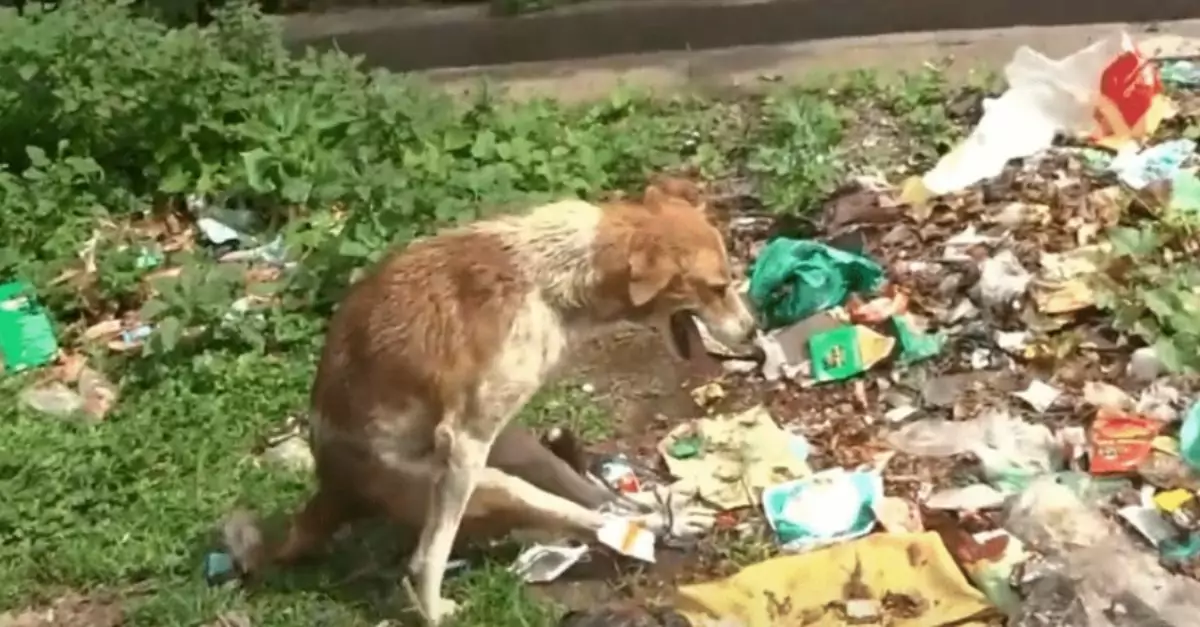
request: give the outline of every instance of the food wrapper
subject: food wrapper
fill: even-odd
[[[1173,106],[1163,93],[1163,87],[1157,66],[1144,56],[1125,32],[1120,39],[1121,52],[1102,70],[1094,105],[1094,118],[1096,126],[1089,139],[1098,145],[1118,151],[1130,144],[1152,135],[1164,119],[1174,114]]]

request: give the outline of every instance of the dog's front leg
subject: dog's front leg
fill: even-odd
[[[487,456],[494,437],[473,435],[472,430],[462,428],[461,414],[446,416],[435,429],[434,477],[432,482],[429,506],[417,549],[411,559],[410,570],[417,578],[417,602],[429,625],[437,625],[457,609],[456,603],[441,596],[444,575],[458,530],[475,486],[486,465]]]

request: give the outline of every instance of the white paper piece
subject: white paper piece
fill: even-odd
[[[547,583],[555,580],[573,565],[579,562],[588,551],[588,547],[584,545],[575,547],[561,546],[535,545],[522,552],[508,570],[521,577],[526,583]]]
[[[655,563],[655,538],[653,533],[634,522],[626,519],[613,518],[604,524],[596,533],[597,540],[602,544],[624,555],[650,563]]]
[[[239,232],[224,224],[211,218],[204,217],[198,219],[196,223],[198,227],[208,240],[214,244],[219,245],[231,242],[236,242],[240,240],[241,236]]]
[[[1002,507],[1006,499],[1005,494],[986,484],[979,483],[966,486],[938,491],[925,500],[925,506],[931,509],[958,511],[977,511]]]
[[[1048,410],[1061,395],[1061,391],[1040,380],[1034,379],[1025,390],[1013,394],[1023,400],[1040,413]]]
[[[1126,506],[1118,510],[1118,515],[1133,527],[1156,548],[1162,542],[1175,536],[1177,532],[1170,522],[1164,518],[1158,510],[1152,507],[1134,506]]]

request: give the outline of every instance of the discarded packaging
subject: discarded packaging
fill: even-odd
[[[768,381],[775,381],[781,378],[794,379],[798,377],[810,362],[809,341],[813,335],[838,328],[844,324],[836,309],[819,313],[782,328],[771,331],[760,339],[759,344],[764,351],[763,374]]]
[[[1200,489],[1200,478],[1192,467],[1179,456],[1178,452],[1174,453],[1164,451],[1156,444],[1148,457],[1137,467],[1137,474],[1148,484],[1163,489],[1170,489],[1183,488],[1195,491]]]
[[[51,322],[45,308],[37,301],[35,292],[30,285],[20,282],[0,283],[0,374],[20,372],[46,364],[54,359],[59,349]]]
[[[972,539],[979,548],[975,560],[963,560],[963,567],[968,577],[987,597],[990,601],[1007,614],[1013,614],[1021,606],[1021,599],[1011,584],[1012,575],[1015,569],[1031,557],[1021,541],[1002,529],[973,534]]]
[[[739,573],[727,579],[681,587],[681,612],[691,625],[703,625],[722,617],[738,620],[746,627],[778,627],[782,625],[805,625],[809,627],[843,627],[850,624],[849,611],[879,612],[874,624],[885,624],[895,627],[922,627],[962,623],[990,615],[993,611],[985,596],[967,581],[935,531],[916,534],[872,534],[856,540],[802,554],[777,557],[742,569]],[[876,603],[852,603],[872,600]]]
[[[1007,249],[981,262],[979,284],[980,298],[986,307],[998,308],[1010,306],[1025,293],[1032,276],[1021,264],[1014,254]]]
[[[769,487],[763,492],[762,501],[767,522],[775,532],[784,550],[802,552],[859,537],[870,532],[876,522],[872,507],[882,496],[882,479],[878,473],[857,471],[849,472],[839,468],[832,468],[806,478]]]
[[[1144,537],[1156,549],[1162,542],[1170,539],[1179,533],[1156,508],[1137,505],[1132,505],[1118,509],[1117,514]]]
[[[1043,253],[1040,259],[1041,270],[1031,285],[1031,292],[1039,312],[1049,315],[1058,315],[1072,313],[1093,306],[1096,298],[1091,283],[1092,277],[1098,272],[1097,261],[1107,249],[1103,246],[1085,246],[1066,253]]]
[[[556,580],[572,566],[580,561],[587,553],[589,548],[585,545],[577,546],[551,546],[538,544],[528,548],[521,553],[508,570],[520,577],[527,583],[547,583]]]
[[[615,491],[623,493],[636,493],[642,490],[636,473],[625,455],[620,454],[603,460],[598,465],[598,476],[605,484]]]
[[[986,484],[978,483],[962,487],[952,488],[937,491],[925,500],[924,504],[928,509],[962,511],[969,512],[1000,508],[1004,505],[1007,495]]]
[[[1154,145],[1140,151],[1128,151],[1118,154],[1111,165],[1112,169],[1116,171],[1120,180],[1134,190],[1142,190],[1154,182],[1175,179],[1187,159],[1195,152],[1197,142],[1187,139],[1177,139]]]
[[[1179,455],[1191,468],[1200,471],[1200,402],[1196,402],[1189,408],[1184,418],[1179,435]]]
[[[1139,415],[1157,420],[1165,424],[1173,423],[1180,417],[1177,407],[1181,404],[1182,398],[1181,392],[1176,388],[1162,381],[1158,381],[1142,392],[1134,406],[1134,412]]]
[[[945,342],[945,337],[941,334],[923,333],[916,329],[911,316],[907,314],[900,314],[890,317],[891,326],[900,346],[899,357],[900,364],[911,364],[931,358],[940,353]]]
[[[1155,506],[1166,515],[1167,515],[1174,524],[1183,529],[1197,529],[1200,525],[1200,501],[1195,492],[1183,489],[1176,489],[1158,493],[1153,499]]]
[[[670,474],[694,487],[699,498],[723,510],[752,506],[758,502],[761,491],[770,486],[809,475],[812,471],[804,458],[797,454],[804,450],[797,444],[799,437],[779,428],[765,407],[759,405],[739,414],[702,418],[675,428],[657,446]],[[687,457],[676,457],[680,441],[686,443]]]
[[[1165,539],[1158,546],[1159,552],[1164,562],[1169,563],[1178,563],[1191,562],[1200,555],[1200,534],[1195,531]]]
[[[1040,380],[1034,379],[1025,390],[1013,394],[1023,400],[1038,412],[1043,413],[1051,408],[1061,395],[1061,391],[1051,386]]]
[[[889,294],[865,302],[855,294],[851,295],[844,306],[852,322],[864,324],[870,324],[879,323],[892,317],[902,315],[907,312],[909,299],[906,293],[894,289],[886,290]]]
[[[875,517],[884,531],[891,533],[918,533],[924,531],[924,528],[919,508],[914,504],[902,498],[885,496],[873,502],[872,509]]]
[[[1191,625],[1200,609],[1200,583],[1185,577],[1173,576],[1159,565],[1157,555],[1140,549],[1099,511],[1084,504],[1066,487],[1048,478],[1036,482],[1017,500],[1004,527],[1048,557],[1031,568],[1027,566],[1021,583],[1024,600],[1014,622],[1020,625]]]
[[[1101,410],[1092,425],[1089,461],[1089,469],[1094,474],[1126,473],[1132,472],[1149,457],[1154,439],[1162,428],[1162,423],[1142,417]]]
[[[232,556],[222,551],[211,551],[205,555],[203,567],[205,581],[212,586],[222,585],[235,579],[238,575],[236,566]]]
[[[1063,445],[1045,425],[1027,423],[1001,411],[990,411],[970,421],[956,422],[935,419],[915,421],[888,435],[886,440],[895,448],[910,455],[940,457],[969,453],[974,454],[980,461],[985,479],[1002,492],[1013,492],[1023,489],[1032,478],[1060,470],[1063,465]]]
[[[1189,60],[1180,60],[1163,63],[1160,67],[1160,71],[1162,79],[1164,83],[1181,86],[1194,87],[1200,85],[1200,64]]]
[[[1017,50],[1004,72],[1009,88],[1000,98],[983,100],[984,115],[969,137],[940,160],[929,173],[905,186],[903,202],[920,202],[932,195],[942,195],[963,189],[978,181],[998,176],[1009,160],[1027,157],[1051,147],[1056,134],[1080,135],[1089,134],[1095,143],[1114,150],[1151,135],[1172,110],[1162,91],[1156,68],[1144,60],[1125,33],[1118,38],[1103,39],[1065,58],[1054,61],[1025,46]]]
[[[620,518],[612,518],[601,527],[596,533],[597,540],[602,544],[626,556],[650,563],[655,563],[655,537],[653,533],[633,521]]]
[[[896,339],[882,335],[863,325],[848,325],[814,335],[808,340],[811,357],[812,379],[817,382],[826,382],[847,379],[863,373],[889,356],[896,345]]]
[[[837,249],[815,241],[790,239],[780,237],[768,243],[758,256],[751,270],[749,297],[755,308],[763,316],[767,329],[779,328],[833,307],[842,305],[851,293],[872,294],[882,286],[884,269],[876,262],[862,255]]]

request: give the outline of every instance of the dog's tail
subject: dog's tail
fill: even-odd
[[[562,427],[554,426],[543,436],[541,441],[542,445],[568,464],[576,473],[586,476],[589,464],[588,455],[574,433]]]

